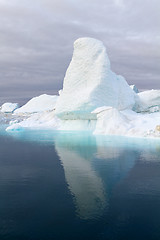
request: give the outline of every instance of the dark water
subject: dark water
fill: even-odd
[[[81,133],[58,133],[47,131],[26,131],[11,133],[5,133],[2,128],[0,138],[0,240],[60,240],[98,239],[115,240],[129,240],[136,239],[153,240],[160,240],[160,141],[156,140],[151,140],[116,137],[95,137]]]

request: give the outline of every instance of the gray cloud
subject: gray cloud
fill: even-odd
[[[71,59],[73,48],[73,41],[78,38],[85,36],[98,38],[103,41],[107,49],[108,54],[110,58],[113,71],[124,76],[130,85],[135,83],[139,88],[160,88],[160,81],[159,77],[160,71],[160,18],[159,14],[160,10],[160,4],[159,0],[129,0],[50,0],[0,0],[0,96],[30,94],[38,94],[41,92],[54,93],[62,87],[63,78],[67,67]]]

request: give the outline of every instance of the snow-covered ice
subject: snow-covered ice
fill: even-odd
[[[8,102],[4,103],[0,108],[0,111],[4,113],[11,113],[16,109],[19,107],[18,103],[13,103]]]
[[[53,110],[55,107],[56,102],[58,98],[59,97],[55,95],[51,96],[53,95],[42,94],[42,95],[33,98],[29,101],[23,106],[19,108],[14,111],[15,114],[28,113],[33,113],[46,111]]]
[[[97,114],[97,122],[94,134],[103,135],[119,135],[124,136],[145,137],[159,137],[160,135],[160,131],[156,131],[156,126],[160,124],[160,114],[159,112],[150,114],[146,113],[147,114],[141,113],[137,113],[131,110],[118,111],[117,109],[113,108],[109,109],[107,109]]]
[[[97,135],[115,135],[141,137],[160,137],[160,131],[158,131],[156,127],[160,125],[160,112],[152,113],[151,114],[145,113],[137,113],[131,110],[127,110],[121,111],[115,108],[103,107],[105,108],[96,109],[95,112],[97,112],[97,120],[81,120],[83,119],[75,120],[64,120],[59,118],[55,115],[55,111],[38,113],[34,114],[27,119],[18,123],[10,125],[7,129],[9,131],[21,130],[27,128],[31,128],[46,129],[50,128],[55,130],[74,131],[74,130],[81,131],[90,131]]]
[[[158,112],[160,109],[160,90],[150,90],[142,92],[141,92],[137,94],[136,100],[136,104],[135,109],[137,112]]]

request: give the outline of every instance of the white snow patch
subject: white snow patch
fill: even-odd
[[[19,108],[14,111],[15,114],[28,113],[42,112],[45,111],[53,110],[55,107],[56,101],[57,103],[58,96],[54,95],[53,96],[51,95],[44,94],[33,98],[24,105],[23,106]]]

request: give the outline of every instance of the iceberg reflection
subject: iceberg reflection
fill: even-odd
[[[116,148],[113,141],[108,140],[104,146],[103,138],[98,138],[90,135],[82,134],[62,134],[57,136],[55,140],[55,148],[58,154],[63,166],[66,180],[68,187],[70,191],[73,196],[76,209],[78,216],[83,219],[92,219],[100,217],[104,214],[109,204],[109,200],[111,191],[116,182],[125,177],[128,172],[134,165],[136,157],[134,154],[130,159],[123,159],[124,148]]]
[[[94,147],[87,148],[89,143],[93,146],[95,145],[94,138],[89,137],[84,139],[78,138],[73,139],[70,135],[63,135],[56,139],[55,144],[55,148],[59,156],[63,166],[67,183],[71,193],[74,197],[74,201],[76,206],[76,210],[79,217],[83,219],[89,219],[96,218],[102,215],[104,210],[107,205],[107,196],[104,188],[102,179],[94,169],[92,165],[92,159],[96,150]]]

